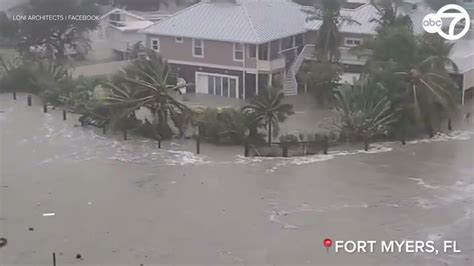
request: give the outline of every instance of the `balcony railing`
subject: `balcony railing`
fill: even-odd
[[[285,66],[285,58],[283,57],[279,57],[279,58],[272,60],[268,61],[262,60],[258,60],[257,64],[257,68],[260,70],[265,71],[271,71],[279,69],[283,69]]]

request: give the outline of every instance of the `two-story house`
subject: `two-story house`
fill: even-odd
[[[187,91],[192,92],[216,95],[233,98],[249,99],[258,93],[260,88],[273,85],[276,81],[281,83],[288,71],[289,67],[306,43],[310,42],[305,26],[307,15],[303,10],[301,6],[291,1],[281,0],[204,0],[170,17],[143,30],[146,35],[147,47],[160,53],[170,64],[174,72],[189,83],[196,84]],[[290,95],[296,94],[296,81],[293,87],[285,86],[285,94]]]
[[[296,75],[304,61],[314,59],[315,39],[323,21],[317,20],[307,20],[309,12],[313,7],[305,7],[288,0],[202,0],[202,1],[140,31],[146,35],[146,46],[160,53],[170,64],[175,73],[193,86],[187,92],[217,95],[232,98],[248,99],[256,95],[261,88],[277,83],[282,85],[285,95],[294,95],[304,91],[305,85],[297,81]],[[341,14],[358,22],[356,23],[343,23],[339,30],[342,36],[340,47],[341,55],[340,62],[345,65],[344,73],[341,78],[342,83],[352,83],[359,77],[366,59],[351,52],[352,48],[375,36],[380,15],[376,8],[372,6],[368,0],[352,0],[341,10]],[[406,0],[400,5],[399,12],[410,16],[416,34],[423,34],[422,21],[425,15],[435,12],[420,0]],[[467,66],[458,76],[464,91],[472,86],[468,75],[471,67]],[[456,53],[455,59],[461,57],[460,53]]]
[[[94,31],[90,32],[88,37],[90,41],[91,48],[87,58],[95,60],[99,60],[111,58],[126,59],[126,53],[129,47],[140,41],[144,44],[145,40],[144,35],[138,32],[138,31],[147,27],[153,24],[153,22],[145,18],[130,11],[118,8],[113,8],[101,16],[98,26]]]

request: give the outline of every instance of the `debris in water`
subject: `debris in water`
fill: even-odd
[[[88,205],[92,205],[92,202],[88,202]]]
[[[34,228],[33,227],[29,227],[28,230],[30,231],[34,231]]]
[[[82,260],[83,259],[81,254],[77,254],[76,257],[76,259]]]
[[[55,216],[55,213],[43,213],[42,216],[45,217]]]
[[[172,184],[176,184],[178,182],[174,181],[169,182]]]
[[[0,237],[0,248],[6,246],[7,244],[7,239],[2,237],[1,239]]]

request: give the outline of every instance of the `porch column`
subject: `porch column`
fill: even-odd
[[[255,88],[255,95],[258,95],[259,91],[259,59],[259,46],[261,45],[256,45],[256,65]]]
[[[246,67],[247,47],[248,49],[247,44],[243,44],[243,62],[242,72],[243,74],[242,79],[243,85],[242,83],[243,95],[243,99],[246,100]],[[238,98],[240,98],[240,94],[239,93]]]

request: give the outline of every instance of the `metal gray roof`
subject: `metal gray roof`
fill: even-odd
[[[379,25],[377,21],[381,16],[375,7],[369,3],[354,9],[341,9],[340,14],[359,23],[353,23],[345,22],[341,24],[339,31],[343,33],[350,33],[372,35],[376,35],[376,30]],[[399,9],[399,13],[402,15],[409,15],[413,24],[413,29],[416,34],[424,33],[422,26],[422,20],[424,16],[435,11],[423,4],[418,4],[417,9],[406,9],[408,10]],[[308,22],[306,26],[308,30],[318,30],[322,23],[321,21],[316,20]],[[420,0],[416,0],[417,3]]]
[[[235,42],[259,44],[301,33],[306,31],[305,27],[307,15],[303,10],[301,6],[288,0],[236,0],[236,3],[221,1],[222,2],[205,1],[201,2],[181,11],[141,31],[147,34],[158,35],[175,36]]]

